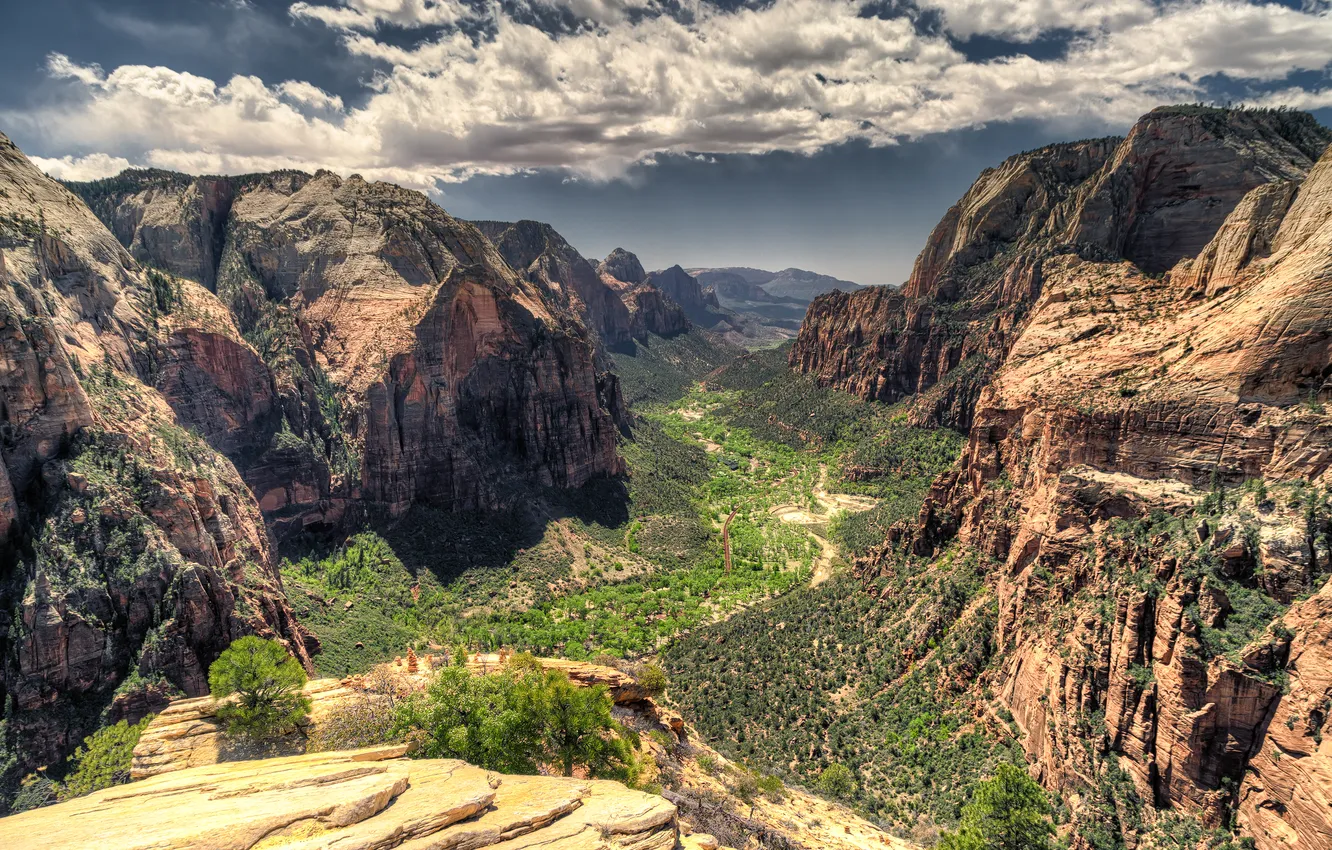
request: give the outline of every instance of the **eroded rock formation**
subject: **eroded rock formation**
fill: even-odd
[[[1055,145],[1018,155],[985,172],[934,229],[900,292],[872,289],[824,295],[815,300],[791,354],[791,365],[828,385],[868,398],[892,403],[914,394],[912,417],[918,421],[968,428],[981,387],[1003,360],[1047,284],[1048,264],[1060,257],[1133,261],[1143,273],[1154,274],[1204,249],[1231,210],[1255,187],[1304,177],[1330,139],[1328,132],[1302,112],[1249,112],[1172,106],[1145,115],[1124,139],[1111,138]]]
[[[504,253],[472,225],[454,219],[419,193],[355,178],[282,172],[243,178],[191,178],[154,172],[129,172],[116,179],[77,187],[137,256],[207,284],[229,309],[237,334],[217,333],[210,340],[173,339],[159,385],[182,418],[235,460],[271,522],[279,530],[337,521],[351,501],[366,502],[397,512],[418,499],[460,509],[493,508],[525,486],[577,487],[594,477],[618,473],[613,416],[622,409],[613,375],[596,366],[595,340],[621,344],[630,335],[629,310],[560,237],[544,225],[521,223],[491,234]],[[236,410],[225,402],[237,380],[254,385],[252,409]],[[256,365],[226,341],[248,340],[263,361]]]
[[[1044,784],[1075,800],[1074,836],[1098,823],[1129,835],[1167,809],[1185,812],[1214,827],[1233,822],[1261,848],[1325,847],[1332,828],[1319,752],[1328,659],[1320,616],[1328,593],[1332,422],[1323,405],[1332,397],[1332,169],[1327,132],[1299,114],[1179,109],[1151,112],[1124,139],[1060,145],[1011,159],[982,178],[936,229],[903,291],[824,296],[815,304],[791,363],[861,396],[893,401],[915,393],[915,417],[968,425],[969,441],[960,463],[936,482],[917,521],[894,527],[882,551],[857,566],[868,582],[889,574],[903,557],[933,558],[952,546],[979,556],[999,609],[993,644],[1003,649],[982,684],[994,695],[986,712],[1008,711]]]
[[[679,832],[676,808],[662,798],[626,788],[618,782],[495,774],[452,759],[400,759],[401,748],[381,748],[216,764],[169,773],[0,820],[0,842],[7,846],[71,850],[93,846],[121,848],[229,848],[279,847],[302,850],[334,846],[351,850],[378,850],[382,848],[471,847],[666,850],[676,847]]]
[[[683,308],[652,284],[636,255],[617,247],[596,269],[603,284],[617,293],[629,310],[632,337],[643,339],[647,333],[668,337],[683,333],[690,328],[690,322]]]
[[[0,406],[4,439],[0,455],[0,704],[4,705],[6,748],[17,757],[7,771],[22,771],[60,759],[95,727],[99,715],[134,718],[160,705],[169,692],[204,693],[207,665],[234,639],[250,632],[280,639],[303,661],[318,645],[291,620],[258,505],[230,462],[182,424],[154,384],[213,388],[217,396],[196,395],[197,404],[222,413],[210,426],[224,443],[267,414],[271,394],[252,347],[209,320],[227,312],[203,287],[177,288],[141,267],[77,196],[38,172],[9,140],[0,135]],[[212,373],[195,369],[204,351]]]

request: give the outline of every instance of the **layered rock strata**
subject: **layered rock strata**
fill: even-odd
[[[665,800],[609,781],[498,775],[452,759],[411,760],[398,757],[400,750],[382,748],[227,763],[191,768],[108,789],[78,799],[0,820],[0,844],[48,850],[94,846],[127,850],[138,848],[261,848],[373,850],[453,847],[556,848],[667,850],[676,847],[679,829],[675,807]]]
[[[268,413],[272,398],[251,346],[213,321],[228,311],[202,286],[180,286],[138,264],[79,198],[38,171],[9,140],[0,135],[0,509],[0,704],[4,707],[5,747],[16,756],[0,779],[5,785],[33,767],[59,760],[96,727],[100,717],[137,719],[173,692],[204,693],[208,666],[233,639],[252,632],[281,640],[305,662],[318,643],[292,621],[258,505],[231,462],[183,426],[156,383],[191,389],[204,384],[217,393],[193,401],[218,412],[213,434],[224,443]],[[208,376],[188,365],[202,351],[213,364]]]
[[[400,511],[416,500],[454,509],[495,508],[518,487],[573,487],[620,470],[612,414],[621,407],[614,378],[596,365],[596,333],[620,341],[629,310],[604,288],[554,232],[516,232],[504,245],[514,263],[527,259],[520,276],[476,227],[454,219],[419,193],[355,178],[283,172],[240,178],[191,178],[154,172],[129,172],[116,179],[76,187],[134,253],[160,267],[191,276],[219,295],[241,337],[256,349],[261,363],[244,362],[220,340],[180,339],[166,345],[160,386],[184,423],[197,427],[237,463],[274,526],[281,530],[337,521],[352,502]],[[239,380],[252,386],[253,409],[235,410],[225,402]]]
[[[1012,234],[1014,195],[1001,202],[998,218],[974,215],[980,199],[1005,197],[989,173],[940,227],[903,293],[827,299],[817,325],[855,330],[854,305],[894,302],[919,326],[894,340],[927,340],[950,332],[938,301],[974,293],[973,279],[950,274],[962,252],[989,252],[996,303],[978,352],[995,366],[990,380],[977,390],[967,446],[959,465],[936,481],[917,521],[894,527],[883,550],[858,565],[867,580],[890,574],[902,557],[930,558],[955,545],[980,556],[999,607],[993,645],[1004,650],[984,682],[1017,725],[1032,765],[1046,785],[1082,802],[1082,832],[1099,820],[1132,834],[1127,806],[1142,805],[1144,818],[1175,808],[1216,827],[1233,822],[1261,848],[1324,847],[1332,829],[1319,755],[1328,658],[1320,617],[1329,593],[1332,461],[1332,251],[1332,155],[1307,167],[1306,120],[1283,113],[1194,113],[1153,112],[1117,147],[1099,142],[1060,148],[1091,175],[1053,205],[1028,201],[1022,210],[1053,210],[1021,226],[1080,240],[1079,250],[1035,256],[1020,237],[1006,247],[956,237],[984,219]],[[1210,199],[1192,227],[1166,227],[1170,208],[1191,209],[1193,196]],[[1125,775],[1135,794],[1107,808],[1094,800]],[[906,358],[879,359],[875,379],[910,374]],[[1118,220],[1106,209],[1121,209],[1129,184],[1136,212]],[[1138,222],[1113,236],[1098,224],[1113,220]],[[1200,183],[1185,190],[1180,174],[1193,169]],[[974,323],[961,345],[979,345]],[[1101,166],[1089,153],[1114,149]]]
[[[1155,274],[1201,251],[1247,192],[1264,185],[1302,179],[1332,137],[1305,113],[1169,107],[1145,115],[1124,139],[1112,138],[1054,145],[1015,156],[986,171],[934,229],[901,290],[868,289],[849,294],[835,292],[815,298],[789,359],[793,367],[816,377],[821,384],[890,404],[913,395],[913,420],[968,429],[981,387],[1003,361],[1047,284],[1050,263],[1071,256],[1095,260],[1127,259],[1146,274]]]

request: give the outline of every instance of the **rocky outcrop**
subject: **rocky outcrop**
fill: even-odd
[[[1210,109],[1201,107],[1162,107],[1143,116],[1099,173],[1077,189],[1069,203],[1068,223],[1058,237],[1063,241],[1077,246],[1091,245],[1113,256],[1125,258],[1147,273],[1164,272],[1182,259],[1196,256],[1211,240],[1224,219],[1248,192],[1268,182],[1302,179],[1327,146],[1330,134],[1306,113]]]
[[[1055,145],[1016,156],[985,172],[933,230],[900,294],[874,289],[820,296],[812,305],[791,354],[791,365],[829,386],[892,404],[914,393],[913,420],[969,429],[980,388],[1005,358],[1048,283],[1049,264],[1063,257],[1127,261],[1151,275],[1204,250],[1228,215],[1253,188],[1303,178],[1332,136],[1303,113],[1183,108],[1157,110],[1143,117],[1124,140],[1113,138]],[[1272,195],[1266,206],[1279,206],[1279,197]]]
[[[267,745],[264,752],[250,752],[253,746],[225,735],[217,715],[218,702],[209,696],[173,701],[159,711],[142,733],[133,753],[130,776],[135,780],[230,761],[238,761],[276,753],[297,754],[305,752],[306,741],[329,715],[349,700],[363,697],[364,693],[353,684],[331,679],[318,679],[307,682],[302,692],[310,701],[310,712],[306,722],[298,729]],[[403,745],[398,754],[406,753]]]
[[[61,759],[96,725],[99,714],[136,719],[172,692],[203,693],[208,665],[236,637],[252,633],[279,638],[303,661],[318,644],[292,621],[257,504],[230,462],[185,428],[153,384],[158,379],[193,388],[200,351],[226,365],[203,382],[225,381],[222,397],[200,396],[198,406],[219,418],[210,424],[223,439],[265,413],[264,381],[253,381],[253,352],[206,319],[227,312],[206,289],[175,290],[166,278],[144,271],[79,198],[40,173],[8,140],[0,136],[0,399],[3,465],[0,469],[0,563],[0,691],[7,750],[17,758],[6,769],[20,772]]]
[[[682,308],[692,323],[707,327],[714,325],[721,318],[720,305],[714,292],[703,288],[697,279],[691,276],[679,266],[675,265],[663,271],[654,272],[647,276],[647,281],[654,286]]]
[[[602,283],[617,293],[629,310],[631,333],[634,338],[642,340],[649,333],[665,337],[675,336],[688,331],[691,325],[684,309],[652,284],[637,257],[621,248],[617,248],[597,268]]]
[[[643,283],[647,280],[647,275],[640,261],[633,253],[617,247],[597,266],[598,275],[607,275],[629,285],[635,285]]]
[[[549,777],[497,775],[456,760],[399,758],[400,750],[383,748],[227,763],[191,768],[100,791],[85,797],[0,820],[0,842],[7,846],[70,850],[92,846],[122,848],[231,848],[280,847],[302,850],[334,846],[351,850],[377,850],[396,847],[613,848],[668,850],[676,846],[679,829],[675,807],[662,798],[629,789],[616,782]]]
[[[1284,114],[1163,112],[1147,116],[1088,184],[1068,194],[1069,204],[1038,227],[1066,235],[1079,221],[1106,220],[1087,199],[1132,172],[1142,228],[1085,239],[1082,248],[1040,256],[1004,248],[986,261],[998,293],[1038,261],[1040,274],[1000,297],[990,322],[1002,324],[1010,303],[1024,306],[991,354],[994,375],[978,394],[963,460],[935,483],[917,520],[892,529],[884,551],[858,565],[867,578],[891,572],[902,557],[930,557],[956,545],[990,563],[988,582],[999,603],[994,645],[1005,647],[999,664],[981,683],[1015,719],[1029,757],[1045,784],[1082,800],[1076,822],[1133,830],[1124,806],[1140,806],[1149,822],[1157,809],[1180,809],[1215,827],[1232,821],[1261,848],[1325,846],[1332,819],[1319,801],[1316,731],[1327,684],[1309,670],[1322,662],[1319,618],[1329,572],[1327,487],[1332,484],[1332,422],[1323,405],[1332,397],[1332,286],[1332,156],[1324,155],[1295,186],[1277,164],[1304,170],[1300,141]],[[976,239],[948,237],[921,255],[911,288],[894,302],[910,316],[923,316],[924,300],[974,296],[973,283],[953,276],[957,253],[978,251]],[[1198,245],[1195,230],[1180,228],[1181,245],[1194,252],[1161,276],[1149,271],[1176,250],[1160,238],[1165,206],[1189,208],[1180,192],[1198,194],[1230,212],[1207,226],[1210,241]],[[1146,150],[1169,166],[1159,187],[1128,162]],[[978,219],[968,205],[950,212],[949,232],[979,234]],[[1135,791],[1136,800],[1097,801],[1121,772]],[[937,309],[913,336],[929,340],[947,326]],[[1202,185],[1181,190],[1182,157],[1191,157]],[[1216,140],[1234,127],[1240,153]],[[834,312],[824,327],[850,327],[850,319]],[[1167,154],[1155,145],[1174,136],[1182,149]],[[1284,614],[1287,604],[1310,592],[1318,595]],[[1248,186],[1240,194],[1212,180]]]
[[[482,221],[473,222],[494,244],[507,263],[531,282],[546,289],[548,299],[561,300],[581,316],[585,326],[595,333],[602,345],[610,349],[621,349],[632,344],[633,333],[628,306],[621,300],[617,291],[603,283],[598,271],[549,225],[527,220],[515,223]]]
[[[116,177],[84,184],[75,184],[74,188],[137,260],[150,263],[172,274],[199,282],[210,289],[214,288],[234,192],[234,182],[223,177],[192,178],[178,173],[150,169],[128,171]]]
[[[215,272],[197,276],[215,289],[270,376],[223,340],[181,339],[166,348],[168,368],[160,385],[180,415],[236,461],[277,530],[334,522],[351,502],[367,502],[397,512],[418,499],[457,509],[495,508],[525,486],[577,487],[592,478],[619,472],[613,416],[621,407],[615,378],[596,366],[596,334],[621,344],[628,337],[629,309],[552,230],[529,222],[494,235],[523,274],[519,276],[477,228],[453,218],[417,192],[333,175],[286,172],[227,179],[224,192],[214,179],[128,172],[115,180],[78,187],[114,224],[117,215],[139,224],[117,230],[131,248],[167,268],[186,269],[195,258],[212,260]],[[254,410],[241,411],[202,400],[229,398],[236,380],[254,385]],[[198,235],[193,254],[149,233],[148,222],[163,232]],[[270,384],[271,405],[260,387]]]

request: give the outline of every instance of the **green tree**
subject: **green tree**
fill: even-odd
[[[405,699],[398,708],[396,731],[414,741],[416,755],[433,758],[448,757],[461,759],[481,767],[502,772],[525,774],[535,773],[542,753],[543,682],[539,673],[528,669],[511,667],[491,675],[475,675],[462,665],[441,669],[424,694]]]
[[[577,687],[563,672],[551,671],[546,675],[543,713],[543,741],[547,758],[560,766],[564,776],[572,776],[575,765],[584,765],[592,776],[623,776],[633,765],[633,751],[624,737],[622,726],[611,717],[613,703],[607,686]]]
[[[844,799],[853,793],[856,785],[854,776],[851,770],[844,765],[835,763],[822,771],[818,780],[818,787],[821,792],[828,796],[840,799]]]
[[[1044,790],[1021,768],[1011,764],[1001,763],[992,779],[979,783],[971,801],[963,808],[960,827],[957,831],[943,834],[939,846],[945,850],[1045,850],[1052,847],[1053,827],[1050,821],[1051,807]]]
[[[289,655],[280,643],[247,635],[232,643],[209,668],[209,684],[213,698],[222,701],[216,713],[228,733],[262,741],[292,730],[309,716],[310,700],[301,693],[308,678],[300,663]]]
[[[488,769],[517,774],[535,774],[542,764],[557,764],[566,777],[581,765],[592,775],[631,778],[636,765],[632,737],[612,717],[613,702],[606,686],[577,687],[560,671],[544,671],[530,655],[517,655],[502,670],[486,675],[473,674],[466,667],[452,666],[440,670],[424,694],[409,697],[398,705],[394,732],[414,743],[415,756],[457,758]]]
[[[57,793],[59,800],[64,801],[129,781],[133,750],[153,716],[149,715],[137,723],[132,725],[123,720],[111,726],[105,727],[85,739],[69,760],[72,769]]]

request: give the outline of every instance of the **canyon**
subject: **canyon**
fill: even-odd
[[[540,221],[462,221],[414,190],[325,171],[201,177],[143,169],[87,184],[51,180],[0,136],[0,691],[4,784],[61,761],[96,727],[158,712],[134,757],[140,793],[117,787],[63,806],[124,811],[128,842],[158,795],[221,787],[254,797],[286,841],[344,829],[352,846],[403,846],[398,811],[425,806],[414,782],[471,802],[419,814],[469,846],[712,846],[680,817],[736,846],[864,847],[930,843],[957,821],[960,795],[1000,761],[1022,762],[1059,804],[1058,830],[1076,850],[1162,847],[1171,830],[1251,840],[1258,850],[1332,847],[1332,757],[1321,751],[1332,679],[1332,133],[1301,111],[1178,106],[1153,109],[1119,137],[1060,143],[1019,154],[984,172],[932,231],[902,287],[865,287],[799,270],[646,268],[623,247],[594,263]],[[590,781],[490,775],[461,763],[401,759],[402,751],[221,762],[207,667],[234,639],[250,633],[277,640],[311,672],[316,719],[399,644],[536,650],[580,684],[605,684],[664,777],[660,796]],[[873,751],[944,749],[965,740],[969,760],[895,778]],[[679,708],[655,702],[610,661],[662,656]],[[332,814],[274,799],[281,777],[326,786],[349,802]],[[848,769],[851,788],[810,793],[831,765]],[[0,835],[57,815],[51,808],[0,820]],[[781,775],[792,785],[767,797],[745,785]],[[787,675],[754,647],[779,647]]]
[[[1085,803],[1074,811],[1075,842],[1106,826],[1128,835],[1172,810],[1193,813],[1210,827],[1233,823],[1260,848],[1327,847],[1332,839],[1320,749],[1328,692],[1324,612],[1328,597],[1332,422],[1323,406],[1332,396],[1331,160],[1326,131],[1299,113],[1163,107],[1143,117],[1125,138],[1059,145],[1020,155],[985,173],[936,228],[902,290],[828,295],[817,300],[790,356],[793,367],[862,397],[904,403],[909,418],[961,427],[969,435],[961,462],[935,482],[917,518],[897,524],[882,547],[856,564],[870,585],[892,575],[905,559],[931,559],[950,549],[976,554],[998,607],[996,665],[982,677],[992,710],[1012,714],[1029,760],[1046,787]],[[1096,795],[1122,778],[1128,783],[1099,804]]]

